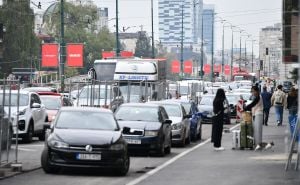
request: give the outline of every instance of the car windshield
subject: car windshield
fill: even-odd
[[[56,110],[60,109],[62,105],[62,101],[60,97],[61,96],[40,96],[41,102],[45,105],[46,109],[52,110]]]
[[[165,104],[163,106],[165,109],[168,115],[168,116],[175,117],[180,117],[182,116],[181,111],[181,107],[177,105]]]
[[[5,98],[4,105],[5,106],[17,106],[18,104],[18,96],[17,94],[13,94],[9,95],[10,94],[5,94],[4,100]],[[19,99],[19,106],[27,106],[29,101],[29,98],[27,94],[20,94]],[[3,105],[3,94],[0,94],[0,105]],[[10,96],[10,101],[9,99]]]
[[[182,103],[182,104],[184,108],[186,113],[190,113],[191,111],[191,104],[189,103]]]
[[[100,130],[111,130],[109,131],[117,130],[118,128],[117,124],[113,116],[113,114],[109,113],[105,113],[90,111],[61,111],[58,116],[57,119],[55,127],[57,128],[64,129],[79,129]]]
[[[115,115],[117,119],[117,120],[128,121],[142,121],[157,122],[158,120],[158,108],[154,107],[149,107],[131,106],[121,106]]]
[[[213,105],[213,101],[214,97],[212,96],[203,96],[200,102],[200,105],[211,105],[212,106]]]
[[[92,88],[88,87],[90,88],[84,88],[81,92],[79,96],[79,98],[90,98],[92,97],[94,99],[105,99],[106,96],[108,100],[109,98],[110,100],[110,89],[107,89],[106,92],[107,93],[105,96],[105,88]]]

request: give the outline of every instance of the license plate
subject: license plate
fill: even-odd
[[[101,160],[101,154],[77,154],[76,158],[79,160]]]
[[[141,144],[141,140],[135,139],[125,139],[128,144]]]

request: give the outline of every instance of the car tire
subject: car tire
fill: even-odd
[[[120,176],[124,176],[128,173],[130,165],[130,158],[128,153],[127,152],[125,159],[124,163],[123,163],[122,167],[121,167],[118,169],[117,169],[114,171],[116,175]]]
[[[197,139],[201,140],[202,138],[202,124],[200,123],[199,129],[199,133],[197,135]]]
[[[34,133],[34,128],[32,123],[30,123],[28,127],[27,132],[24,137],[23,140],[25,143],[31,143],[32,141],[32,140]]]
[[[165,148],[165,154],[170,154],[171,152],[172,139],[170,136],[170,139],[168,147]]]
[[[166,153],[164,144],[164,140],[163,140],[160,147],[157,152],[158,156],[163,157],[164,157]]]
[[[188,146],[191,142],[191,137],[189,132],[188,137],[188,139],[187,137],[185,142]]]
[[[42,169],[43,169],[45,173],[57,173],[59,171],[59,167],[54,166],[50,164],[49,165],[49,160],[48,149],[45,148],[42,153],[41,158],[41,163]]]
[[[183,136],[184,136],[180,144],[181,147],[185,147],[186,143],[185,134],[186,136],[186,131],[184,131]]]

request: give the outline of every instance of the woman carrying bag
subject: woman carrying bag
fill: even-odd
[[[248,105],[244,107],[244,111],[251,111],[253,118],[253,126],[254,144],[256,145],[255,150],[261,149],[262,139],[263,118],[263,100],[260,94],[259,88],[257,86],[253,86],[251,89],[252,96],[253,102]]]

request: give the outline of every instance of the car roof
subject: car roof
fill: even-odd
[[[109,109],[94,107],[76,107],[64,106],[66,107],[61,107],[60,110],[63,111],[84,111],[88,112],[92,111],[91,112],[107,113],[111,113],[113,112]]]
[[[164,105],[168,104],[169,105],[176,105],[180,106],[182,104],[179,102],[177,102],[169,100],[164,100],[160,101],[151,101],[146,103],[151,103],[155,104]]]
[[[29,91],[22,89],[20,89],[19,92],[21,94],[28,94],[26,95],[31,94],[33,93],[35,94],[37,93]],[[5,90],[5,94],[11,93],[12,94],[17,94],[18,92],[18,90],[14,90],[8,91],[10,90]],[[3,94],[3,90],[0,90],[0,94]]]
[[[160,107],[160,105],[151,103],[125,103],[120,106],[122,107],[126,107],[124,106],[131,107],[129,106],[134,107]]]
[[[61,96],[61,94],[53,92],[41,91],[43,92],[38,92],[36,93],[43,96],[47,95],[48,96]]]
[[[22,89],[25,90],[32,92],[45,92],[43,91],[52,92],[57,90],[55,88],[47,87],[27,87]]]

